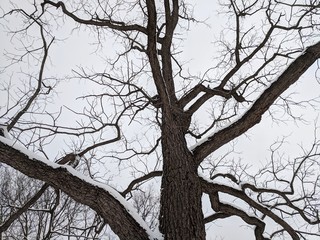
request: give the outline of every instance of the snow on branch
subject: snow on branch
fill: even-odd
[[[83,204],[87,205],[100,214],[110,226],[115,233],[122,239],[130,239],[134,236],[140,239],[163,239],[160,233],[151,231],[147,225],[138,214],[134,208],[113,188],[105,184],[96,181],[84,175],[68,165],[62,165],[50,161],[28,150],[14,141],[0,135],[0,161],[33,178],[41,180],[63,191],[71,197]]]

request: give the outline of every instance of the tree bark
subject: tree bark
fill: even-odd
[[[77,176],[77,171],[69,167],[74,171],[74,175],[65,167],[54,167],[36,159],[30,159],[28,156],[12,147],[0,141],[0,162],[4,163],[14,168],[30,177],[44,181],[54,187],[59,188],[75,200],[90,207],[98,213],[109,224],[111,228],[121,239],[132,240],[148,240],[151,238],[146,231],[132,216],[120,201],[105,189],[97,184],[97,186]],[[120,193],[117,197],[121,198]]]
[[[241,118],[229,126],[217,132],[213,135],[205,142],[194,149],[193,152],[199,163],[210,154],[222,146],[241,135],[260,122],[263,114],[269,109],[279,96],[293,84],[297,82],[300,78],[320,57],[320,42],[318,42],[313,45],[308,47],[305,51],[290,64],[287,68],[260,96]]]
[[[197,167],[190,152],[187,147],[184,135],[178,120],[171,119],[166,119],[164,116],[162,128],[162,136],[163,170],[161,192],[160,225],[160,230],[164,235],[166,240],[193,239],[200,240],[205,238],[205,230],[203,220],[202,205],[201,201],[202,193],[199,179],[197,175]]]

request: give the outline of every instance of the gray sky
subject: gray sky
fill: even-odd
[[[285,145],[285,154],[291,157],[301,153],[301,151],[298,145],[304,142],[308,147],[313,139],[314,129],[314,122],[318,115],[318,111],[316,111],[310,107],[297,110],[297,114],[300,114],[308,121],[304,123],[290,121],[276,123],[266,114],[263,118],[262,122],[251,130],[244,136],[239,137],[236,142],[234,158],[241,158],[244,163],[248,163],[251,167],[252,171],[262,166],[268,159],[270,155],[269,146],[284,136],[288,136],[287,140],[289,144]],[[94,36],[85,32],[81,32],[75,31],[73,35],[69,36],[69,32],[73,26],[67,20],[65,25],[57,31],[59,38],[66,38],[66,40],[55,43],[51,50],[51,64],[46,69],[46,74],[63,78],[65,74],[70,75],[72,70],[79,66],[93,67],[103,69],[105,64],[94,53],[95,47],[87,43],[94,41]],[[184,59],[189,60],[194,72],[202,72],[211,66],[214,55],[214,51],[209,50],[215,47],[213,42],[218,38],[224,19],[222,15],[217,15],[215,3],[202,0],[196,2],[195,15],[202,19],[207,19],[207,23],[212,26],[209,27],[204,24],[199,24],[192,30],[186,33],[186,40],[183,44],[185,48],[182,55]],[[208,225],[208,240],[222,239],[227,240],[240,239],[244,239],[248,240],[253,239],[253,233],[244,222],[236,218],[231,218]],[[78,104],[75,100],[75,98],[88,90],[84,83],[67,81],[58,85],[57,91],[59,94],[51,106],[53,108],[65,104],[76,108]],[[318,86],[314,76],[315,66],[305,74],[300,81],[285,93],[298,92],[297,97],[306,100],[317,96],[317,90]],[[7,62],[2,53],[6,49],[11,49],[12,45],[9,38],[5,35],[1,28],[0,30],[1,46],[0,65],[6,65]],[[0,82],[7,81],[10,77],[12,72],[16,71],[19,67],[14,67],[4,73],[0,74]],[[56,153],[57,145],[63,149],[64,142],[57,142],[51,149],[53,157]],[[105,44],[111,53],[114,47],[111,41],[106,40]],[[7,96],[0,94],[0,103],[7,102]],[[227,146],[217,152],[217,154],[222,153],[231,147]],[[15,21],[6,23],[13,26]],[[7,4],[2,1],[1,6],[3,7]],[[13,74],[13,83],[17,80]],[[0,108],[0,114],[4,111]]]

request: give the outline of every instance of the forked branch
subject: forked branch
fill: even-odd
[[[45,5],[49,5],[53,6],[57,8],[61,8],[63,13],[70,17],[71,18],[76,22],[80,23],[81,24],[89,25],[101,27],[107,27],[114,30],[123,31],[137,31],[146,34],[147,32],[146,28],[137,24],[129,25],[131,24],[126,24],[125,22],[117,21],[110,19],[104,19],[100,18],[97,14],[96,16],[91,18],[92,19],[83,19],[77,16],[66,8],[65,4],[61,1],[59,1],[56,3],[52,1],[48,0],[44,0],[42,4],[43,9]]]
[[[209,137],[207,141],[192,149],[197,162],[199,163],[206,157],[220,147],[244,133],[255,125],[260,122],[262,116],[270,107],[280,95],[299,79],[302,75],[316,60],[320,58],[320,42],[319,42],[307,48],[304,53],[294,60],[282,74],[266,89],[241,118],[229,126],[219,131],[210,137]]]

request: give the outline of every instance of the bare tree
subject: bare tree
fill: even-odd
[[[39,181],[36,182],[29,178],[9,169],[6,167],[1,167],[1,178],[3,179],[1,187],[1,202],[0,206],[1,212],[1,239],[61,239],[62,236],[69,238],[84,239],[96,239],[102,235],[106,237],[111,234],[105,226],[106,225],[102,218],[89,208],[72,200],[72,199],[56,189],[48,188],[47,184],[41,185]]]
[[[224,27],[214,48],[214,58],[205,72],[198,74],[183,56],[183,43],[188,31],[200,24],[209,24],[193,13],[193,5],[188,1],[177,0],[115,1],[56,1],[44,0],[29,3],[2,5],[2,23],[18,47],[15,51],[8,51],[4,54],[11,62],[3,68],[2,76],[8,77],[1,85],[1,94],[6,101],[1,102],[2,135],[0,143],[0,161],[28,176],[43,181],[57,199],[61,191],[73,199],[75,205],[80,203],[95,211],[99,227],[109,226],[120,239],[206,239],[205,224],[221,219],[236,216],[252,227],[256,239],[306,239],[310,236],[320,236],[316,229],[319,225],[319,141],[315,134],[310,148],[303,148],[303,154],[287,160],[279,155],[283,141],[271,146],[271,162],[254,174],[250,173],[243,162],[230,161],[227,154],[218,159],[217,153],[222,147],[245,134],[262,120],[263,114],[269,114],[274,121],[284,120],[272,110],[274,106],[282,110],[294,121],[302,120],[292,112],[294,108],[317,104],[317,101],[302,102],[284,94],[307,70],[315,65],[320,57],[319,27],[320,2],[315,0],[265,1],[226,0],[220,2],[219,15],[225,17]],[[50,61],[63,38],[63,30],[71,28],[74,35],[86,33],[93,39],[94,55],[100,58],[101,65],[96,62],[87,68],[80,66],[64,77],[51,70]],[[71,88],[63,89],[77,97],[78,103],[59,102],[60,83],[70,83]],[[203,217],[203,195],[209,196],[213,214]],[[146,183],[161,184],[159,193],[151,193]],[[16,27],[4,22],[21,19]],[[51,199],[49,210],[55,207],[57,200]],[[27,205],[26,209],[16,215],[27,214],[31,207]],[[159,227],[154,219],[159,215]],[[267,224],[275,224],[274,228],[267,228]],[[31,195],[22,201],[28,203]],[[86,211],[84,206],[77,211]],[[3,75],[11,71],[12,75]],[[54,232],[63,235],[63,231]]]

